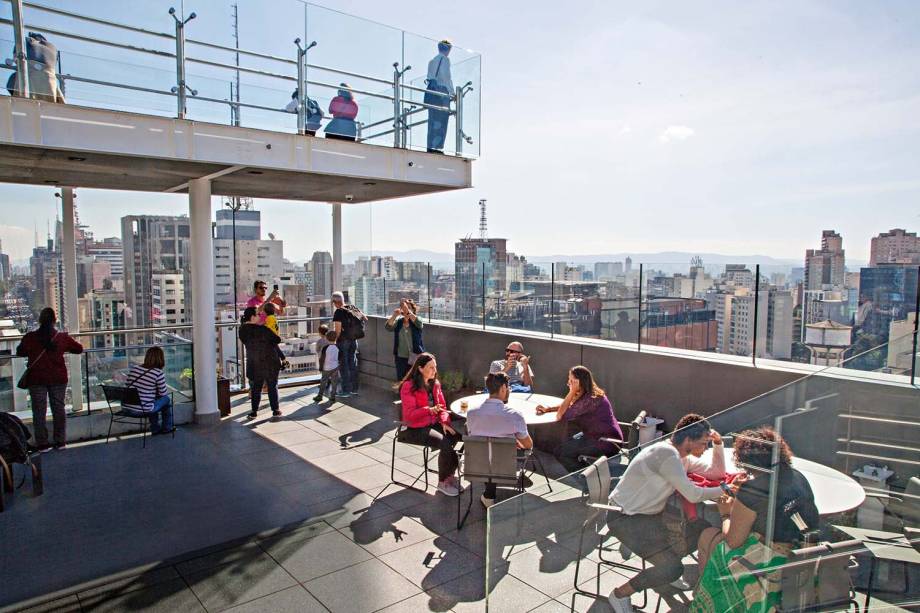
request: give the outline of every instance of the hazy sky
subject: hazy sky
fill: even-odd
[[[385,2],[330,0],[327,6],[474,49],[483,54],[481,159],[474,164],[473,190],[345,208],[345,251],[420,248],[451,252],[454,239],[478,230],[478,198],[488,198],[490,234],[511,238],[510,249],[523,254],[686,251],[802,257],[804,248],[817,247],[822,228],[841,231],[849,258],[868,260],[869,237],[897,226],[920,231],[920,3],[911,1],[663,2],[582,2],[567,10],[556,1],[423,3],[395,0]],[[331,250],[330,208],[323,204],[256,201],[263,214],[263,228],[285,241],[285,257],[304,260],[316,249]],[[0,189],[0,239],[15,259],[27,256],[36,223],[41,235],[57,205],[51,188],[2,185]],[[100,236],[116,234],[123,213],[186,212],[186,197],[79,189],[81,217]],[[187,9],[218,16],[227,4],[217,0],[184,0]],[[349,42],[352,52],[374,57],[374,39],[358,35]],[[383,58],[382,77],[394,59]],[[239,0],[246,10],[257,0]]]

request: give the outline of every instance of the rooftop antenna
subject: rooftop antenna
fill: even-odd
[[[34,247],[38,247],[39,245],[39,238],[37,230],[37,223],[33,219],[34,240]]]
[[[486,199],[479,199],[480,214],[479,231],[481,241],[482,240],[486,240],[488,237],[487,224]]]

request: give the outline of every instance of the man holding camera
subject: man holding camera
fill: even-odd
[[[509,344],[505,351],[505,359],[493,361],[490,366],[490,373],[502,372],[508,375],[510,391],[528,393],[532,392],[533,380],[533,372],[530,366],[530,358],[523,354],[523,347],[520,342],[514,341]]]

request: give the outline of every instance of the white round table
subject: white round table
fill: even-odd
[[[507,405],[521,413],[524,417],[527,425],[542,425],[556,422],[556,412],[551,412],[540,415],[536,414],[536,406],[541,405],[549,407],[557,406],[563,402],[562,398],[533,393],[511,393]],[[487,398],[488,394],[483,393],[459,398],[450,404],[450,410],[459,415],[467,414],[461,410],[461,403],[465,401],[468,403],[467,410],[480,407]]]
[[[845,512],[860,506],[866,498],[865,491],[859,483],[847,475],[841,472],[816,462],[793,456],[792,467],[799,471],[807,479],[815,498],[815,503],[820,515],[824,516]],[[730,473],[744,472],[735,465],[731,448],[725,448],[725,455],[726,471]],[[712,450],[710,447],[701,458],[707,460],[711,459]]]

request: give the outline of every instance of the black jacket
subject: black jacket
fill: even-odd
[[[251,379],[268,379],[276,377],[281,369],[281,362],[278,354],[277,347],[282,340],[268,328],[262,325],[245,323],[241,325],[239,331],[239,338],[246,350],[246,376]]]

